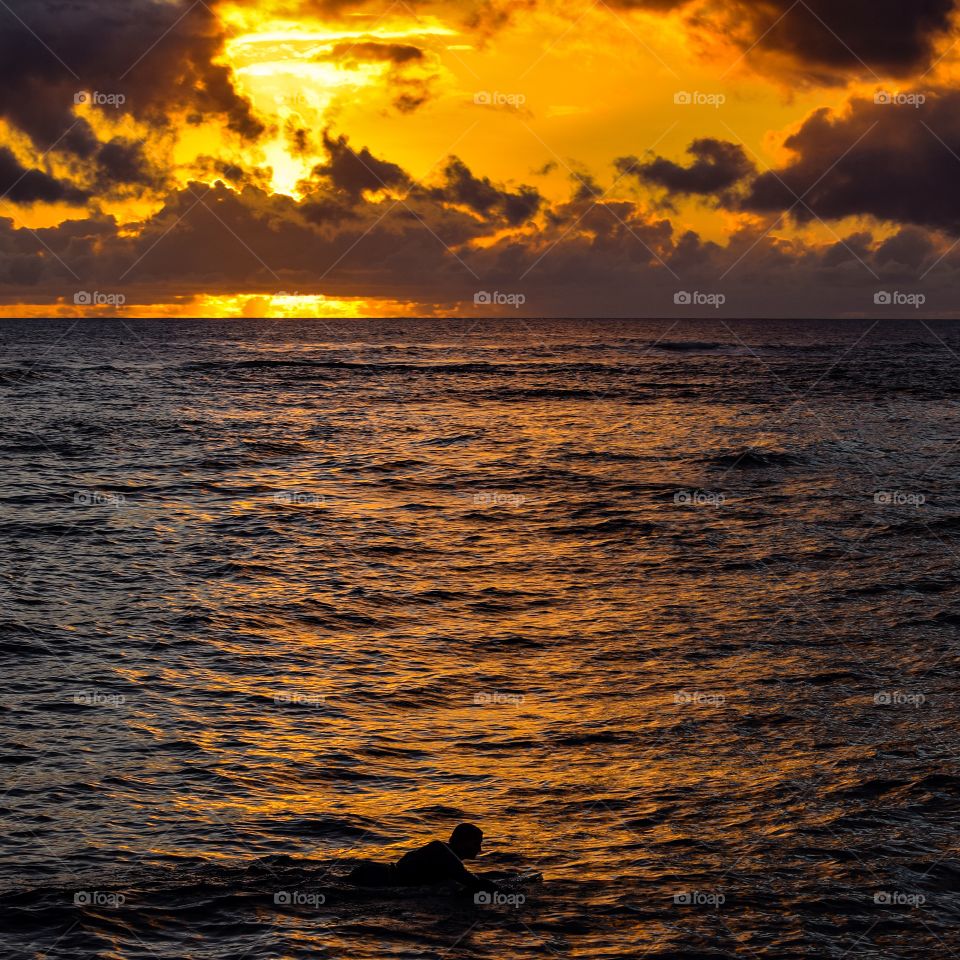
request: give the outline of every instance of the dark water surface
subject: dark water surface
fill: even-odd
[[[0,322],[0,956],[14,958],[584,957],[947,957],[960,955],[960,733],[957,710],[960,609],[960,328],[956,324],[271,322],[102,321]],[[487,829],[486,870],[542,869],[545,882],[523,887],[524,902],[489,907],[457,895],[411,890],[381,898],[350,890],[341,879],[359,857],[390,858],[468,818]]]

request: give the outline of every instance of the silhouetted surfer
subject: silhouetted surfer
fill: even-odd
[[[402,856],[395,864],[365,863],[355,868],[348,878],[354,884],[368,887],[391,886],[428,886],[460,884],[473,891],[495,891],[499,888],[493,881],[472,873],[465,867],[463,861],[476,858],[481,851],[483,832],[473,824],[460,824],[454,829],[448,842],[435,840]]]

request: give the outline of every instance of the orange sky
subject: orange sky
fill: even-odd
[[[960,164],[960,128],[937,124],[952,113],[957,54],[949,0],[925,0],[885,22],[864,3],[860,19],[840,13],[832,24],[823,3],[670,0],[360,3],[313,0],[220,3],[208,17],[181,0],[139,0],[122,6],[132,22],[116,31],[110,61],[74,49],[68,28],[43,14],[54,0],[0,13],[0,43],[33,45],[29,55],[6,71],[35,101],[32,121],[13,102],[0,103],[0,186],[9,262],[0,311],[35,315],[125,311],[131,315],[310,316],[473,314],[476,294],[507,287],[539,313],[550,313],[551,291],[580,271],[576,309],[589,313],[591,285],[602,291],[622,277],[636,295],[711,282],[717,290],[747,262],[771,285],[789,267],[834,271],[838,286],[860,284],[859,298],[882,286],[890,249],[919,269],[951,250],[953,221],[919,197],[899,206],[849,190],[850,169],[880,171],[916,153],[936,174],[945,162]],[[199,218],[219,224],[217,241]]]

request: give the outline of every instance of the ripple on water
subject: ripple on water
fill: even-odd
[[[4,326],[3,520],[0,524],[0,700],[3,837],[0,888],[3,955],[155,957],[295,956],[636,957],[932,956],[956,944],[957,695],[953,539],[960,511],[950,466],[957,430],[949,359],[931,337],[891,326],[865,335],[856,325],[692,325],[680,334],[652,324],[553,324],[542,339],[516,323],[475,331],[410,321],[329,328],[300,322],[166,325],[135,321],[138,338],[51,337],[56,325]],[[343,879],[362,858],[390,859],[464,819],[486,827],[484,869],[545,874],[518,889],[525,901],[489,907],[449,892],[351,889]],[[917,495],[908,503],[877,501],[877,490]],[[811,416],[782,416],[797,394]],[[74,503],[77,490],[124,496]],[[858,361],[828,369],[855,344]]]

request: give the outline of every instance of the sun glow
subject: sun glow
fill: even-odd
[[[183,297],[171,302],[125,303],[119,306],[102,307],[93,312],[90,307],[74,304],[70,298],[61,298],[53,303],[22,303],[0,304],[0,317],[79,317],[97,315],[135,319],[200,317],[222,319],[262,318],[269,319],[363,319],[384,317],[417,317],[437,315],[443,312],[442,306],[375,298],[351,298],[339,299],[316,294],[278,292],[274,294],[204,294],[191,297]]]
[[[328,125],[342,103],[368,103],[374,112],[386,108],[389,86],[385,79],[397,66],[386,59],[372,61],[350,56],[353,50],[369,44],[416,43],[418,47],[458,34],[429,17],[411,22],[381,22],[359,29],[307,27],[284,22],[259,24],[252,30],[236,34],[226,45],[223,60],[231,67],[239,90],[249,97],[256,111],[269,122],[272,133],[258,144],[258,160],[272,168],[271,189],[299,198],[302,194],[298,187],[321,156],[314,137],[302,137],[299,149],[291,149],[291,130],[315,134]],[[225,19],[250,26],[246,12],[226,12]]]

